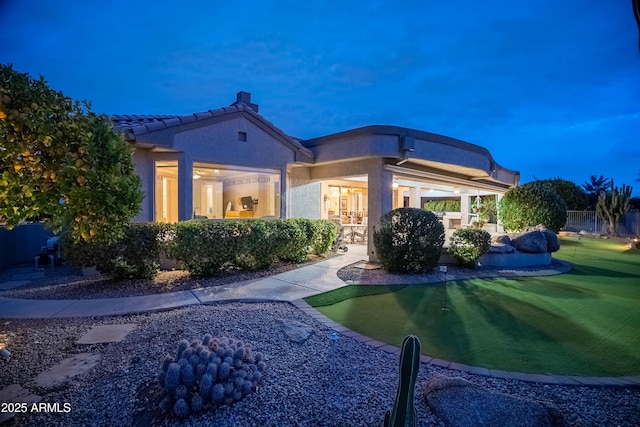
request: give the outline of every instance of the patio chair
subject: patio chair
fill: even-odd
[[[344,227],[340,216],[337,216],[332,219],[336,225],[337,229],[337,234],[332,249],[333,252],[337,252],[339,250],[346,252],[348,251],[348,247],[345,240]]]
[[[368,217],[364,217],[361,223],[362,227],[357,227],[353,229],[352,234],[352,242],[355,242],[359,238],[362,243],[366,243],[368,235]]]

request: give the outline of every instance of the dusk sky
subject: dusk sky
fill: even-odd
[[[231,104],[239,90],[250,91],[263,116],[290,135],[306,139],[372,124],[395,125],[438,133],[487,147],[500,165],[521,172],[521,181],[560,177],[582,184],[591,175],[612,176],[617,184],[634,184],[634,196],[640,195],[640,107],[640,52],[631,1],[623,0],[442,1],[190,1],[46,1],[0,0],[0,63],[12,63],[16,70],[46,77],[51,87],[73,98],[91,100],[94,111],[110,114],[190,114]]]

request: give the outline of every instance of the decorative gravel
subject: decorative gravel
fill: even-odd
[[[267,372],[257,391],[234,405],[188,419],[188,426],[378,426],[385,410],[392,405],[396,390],[398,357],[342,336],[335,346],[335,372],[332,367],[332,345],[328,337],[332,331],[311,317],[287,303],[228,303],[215,305],[191,307],[156,313],[100,318],[41,320],[14,320],[1,323],[3,338],[13,355],[8,362],[1,361],[0,389],[15,382],[43,397],[43,403],[71,403],[71,413],[34,413],[17,415],[9,425],[24,426],[112,426],[116,425],[157,426],[186,425],[160,413],[158,406],[161,396],[155,377],[164,355],[174,351],[177,340],[200,338],[206,333],[240,339],[266,355]],[[415,403],[420,426],[443,426],[442,422],[427,407],[420,393],[429,378],[438,375],[458,376],[496,391],[555,404],[573,426],[636,426],[640,417],[640,388],[571,387],[533,384],[512,380],[493,379],[422,364],[419,376]],[[63,359],[82,352],[102,353],[102,363],[92,371],[74,378],[66,385],[53,390],[38,389],[32,382],[37,375]],[[134,323],[140,325],[120,342],[107,344],[79,345],[74,343],[95,325]],[[291,343],[285,338],[277,319],[298,320],[315,328],[316,333],[302,344]]]

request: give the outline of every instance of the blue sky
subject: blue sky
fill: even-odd
[[[121,0],[107,2],[68,0],[64,2],[0,0],[0,63],[12,63],[18,71],[44,75],[51,87],[73,98],[90,100],[95,111],[110,114],[187,114],[231,104],[239,90],[250,91],[263,116],[289,134],[301,138],[310,138],[372,124],[389,124],[440,133],[486,147],[501,165],[521,172],[522,182],[559,176],[580,184],[595,174],[613,177],[617,184],[634,184],[634,196],[640,195],[640,107],[640,49],[630,1],[593,0],[471,1],[467,0],[375,1],[219,1],[201,0],[177,2]]]

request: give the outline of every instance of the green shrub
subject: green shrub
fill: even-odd
[[[95,266],[98,271],[117,279],[149,279],[155,277],[158,271],[161,251],[166,250],[167,237],[171,232],[171,225],[159,223],[132,223],[125,227],[123,237],[113,242],[97,242],[73,241],[66,236],[62,245],[65,258],[74,264],[85,266]]]
[[[541,185],[546,186],[554,190],[565,202],[567,210],[585,210],[588,206],[588,197],[586,192],[581,187],[570,181],[560,178],[554,178],[556,179],[536,180],[526,185]]]
[[[306,261],[307,257],[307,249],[309,245],[307,238],[306,227],[301,227],[299,221],[292,219],[275,221],[275,229],[272,238],[271,244],[277,257],[282,260],[298,263]]]
[[[457,229],[452,235],[450,239],[450,246],[448,251],[462,266],[471,268],[475,267],[476,260],[482,255],[488,252],[490,247],[491,236],[487,231],[476,229]]]
[[[210,221],[192,220],[176,223],[176,235],[171,253],[173,258],[182,263],[183,267],[196,276],[211,276],[219,274],[227,268],[235,265],[236,259],[246,253],[251,229],[247,221],[234,220]]]
[[[247,219],[233,220],[211,221],[190,220],[176,224],[175,235],[172,245],[171,256],[178,261],[192,274],[198,276],[210,276],[222,273],[230,268],[236,268],[253,270],[267,268],[279,259],[296,263],[306,261],[309,249],[318,254],[326,253],[335,239],[335,223],[325,220],[291,219],[281,220]]]
[[[431,200],[424,203],[422,209],[434,212],[461,212],[461,204],[460,200]]]
[[[510,188],[500,202],[499,211],[499,218],[507,231],[519,231],[527,227],[541,224],[556,232],[560,230],[565,224],[567,216],[566,208],[566,204],[558,194],[547,186],[533,183],[529,183],[518,187]]]
[[[314,223],[318,229],[317,237],[311,242],[312,252],[316,255],[322,255],[328,252],[331,248],[337,236],[337,231],[336,224],[330,220],[314,220]]]
[[[423,272],[432,270],[438,262],[444,242],[444,228],[435,215],[431,212],[415,208],[398,208],[383,215],[378,228],[374,232],[374,243],[377,255],[383,267],[390,272]]]

